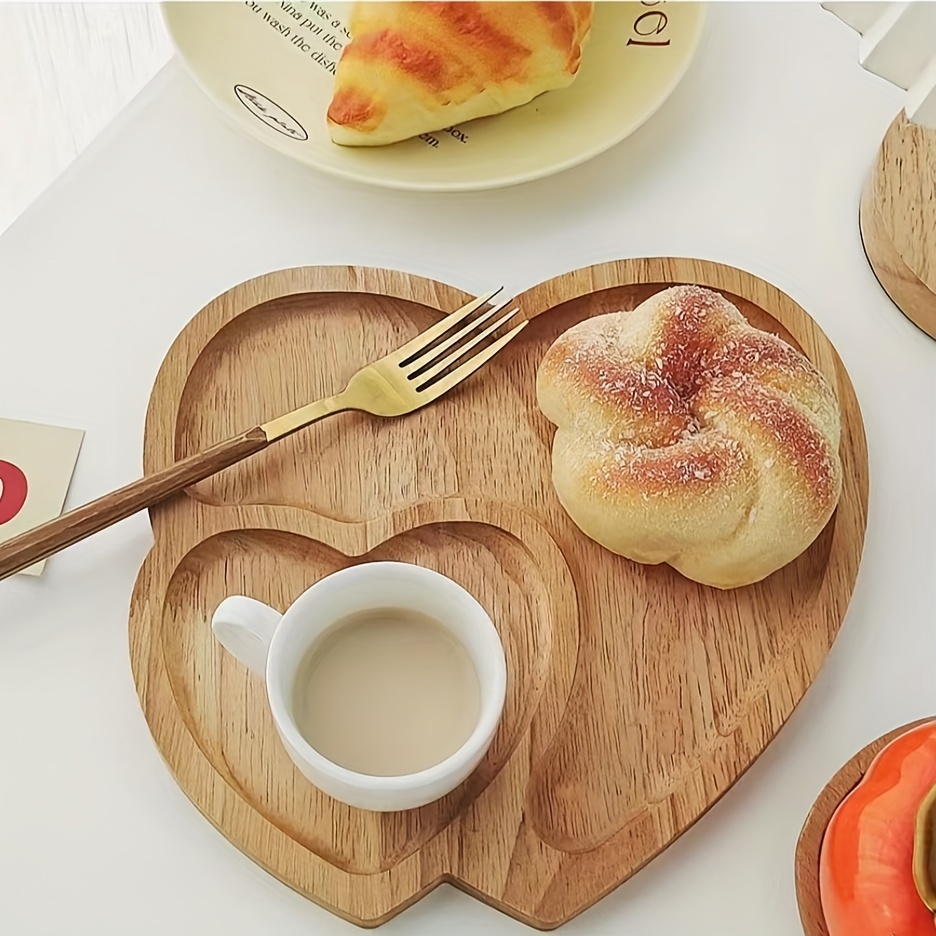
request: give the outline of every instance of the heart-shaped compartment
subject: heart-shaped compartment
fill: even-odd
[[[448,825],[498,774],[527,733],[548,686],[547,710],[562,710],[571,680],[558,672],[573,653],[578,631],[571,580],[556,603],[550,595],[551,564],[563,562],[557,550],[540,534],[526,544],[506,529],[483,522],[456,521],[420,526],[400,534],[360,558],[351,559],[313,539],[276,530],[235,530],[219,533],[199,543],[178,565],[168,586],[162,628],[163,659],[174,700],[196,745],[249,805],[297,843],[336,867],[357,873],[371,873],[393,867]],[[284,611],[311,583],[353,563],[383,560],[410,562],[428,567],[457,580],[478,598],[497,625],[511,668],[504,714],[490,751],[470,780],[441,800],[407,813],[375,814],[343,805],[317,790],[293,765],[275,732],[263,682],[220,648],[210,629],[211,615],[234,581],[244,581],[245,593]],[[519,532],[532,529],[521,520],[513,527]],[[547,562],[547,570],[538,567],[534,552]]]
[[[829,342],[803,310],[771,285],[735,269],[699,260],[634,260],[607,264],[558,277],[516,298],[531,326],[475,377],[430,407],[397,421],[345,413],[308,428],[151,511],[156,543],[140,575],[131,612],[132,660],[141,700],[157,743],[183,789],[232,842],[291,886],[356,923],[379,924],[446,879],[536,927],[560,925],[623,881],[701,816],[763,750],[808,688],[835,637],[854,584],[863,541],[867,496],[867,457],[860,415],[847,374]],[[582,535],[562,510],[549,482],[552,428],[535,406],[535,373],[542,355],[557,335],[584,317],[634,306],[658,290],[685,281],[724,291],[751,321],[799,345],[830,380],[842,405],[844,490],[836,515],[799,559],[759,584],[724,593],[692,583],[667,567],[643,567],[607,552]],[[378,817],[335,804],[300,777],[278,744],[260,684],[212,643],[207,620],[225,594],[245,592],[282,608],[315,579],[349,563],[390,556],[436,567],[468,587],[487,605],[507,642],[512,696],[492,753],[461,789],[421,811]],[[338,391],[355,369],[389,351],[468,298],[454,289],[406,274],[348,268],[306,268],[271,274],[234,288],[201,310],[174,344],[157,378],[147,419],[145,467],[150,472],[313,398]]]

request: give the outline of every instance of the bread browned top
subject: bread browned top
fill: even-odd
[[[591,27],[594,3],[538,2],[356,2],[348,28],[352,37],[338,64],[334,95],[326,116],[333,140],[346,145],[385,144],[475,118],[494,114],[525,103],[540,93],[567,85],[578,73],[584,41]]]
[[[679,286],[657,293],[632,312],[611,313],[584,320],[559,337],[542,360],[536,385],[541,410],[559,429],[554,445],[554,481],[567,510],[585,531],[608,547],[642,561],[665,561],[694,570],[690,577],[718,584],[735,576],[723,570],[708,576],[703,551],[723,547],[727,561],[743,567],[742,580],[794,557],[812,541],[834,510],[841,492],[839,408],[830,385],[806,357],[777,336],[752,327],[723,295],[698,286]],[[615,510],[627,530],[605,529],[605,521],[591,512]]]

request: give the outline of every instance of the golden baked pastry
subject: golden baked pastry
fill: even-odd
[[[544,92],[565,87],[575,79],[592,21],[594,3],[546,2],[359,2],[354,5],[349,24],[350,39],[337,65],[334,92],[326,117],[332,141],[349,146],[384,145],[520,106]]]
[[[759,581],[794,559],[812,543],[831,517],[841,493],[840,412],[830,385],[806,357],[775,335],[754,328],[722,294],[697,286],[678,286],[656,293],[631,312],[610,313],[584,320],[561,335],[547,351],[537,374],[537,397],[542,412],[557,426],[552,451],[553,484],[564,509],[586,535],[614,552],[641,563],[668,563],[689,578],[725,590]]]

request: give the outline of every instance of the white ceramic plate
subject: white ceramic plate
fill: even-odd
[[[203,90],[243,130],[277,150],[311,166],[344,178],[393,188],[447,191],[493,188],[535,179],[572,167],[608,149],[633,132],[657,110],[681,80],[694,56],[703,28],[704,4],[683,2],[599,2],[578,76],[570,87],[541,95],[521,108],[385,147],[341,147],[330,141],[325,116],[333,91],[333,70],[347,37],[344,26],[351,3],[247,0],[243,2],[169,2],[162,5],[169,32],[180,55]]]

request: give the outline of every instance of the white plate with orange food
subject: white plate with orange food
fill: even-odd
[[[480,25],[463,23],[469,4],[367,4],[364,13],[352,3],[247,0],[243,2],[164,2],[163,15],[176,49],[200,87],[240,129],[286,155],[339,177],[392,188],[443,191],[487,189],[533,180],[578,165],[620,142],[645,122],[673,92],[692,61],[703,30],[703,3],[603,2],[592,4],[470,4],[481,11]],[[390,34],[408,57],[415,45],[432,59],[420,78],[413,70],[373,65],[366,56]],[[375,101],[360,94],[378,94],[384,117],[382,125],[349,128],[328,119],[329,112],[345,121],[372,110]],[[496,62],[518,62],[527,55],[538,64],[532,77]],[[341,57],[352,36],[361,51],[353,67]],[[476,37],[490,27],[501,45],[498,54]],[[450,118],[508,105],[508,109],[459,122]],[[475,90],[465,92],[449,87],[455,74]],[[483,44],[477,56],[469,50],[467,34]],[[374,142],[402,133],[413,133],[397,142]],[[535,22],[552,6],[551,23]],[[477,64],[487,52],[488,66]],[[424,20],[436,16],[430,28]]]

